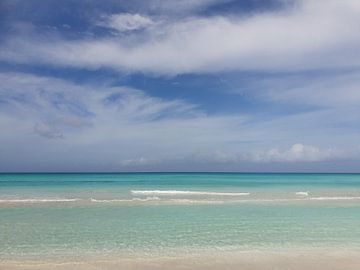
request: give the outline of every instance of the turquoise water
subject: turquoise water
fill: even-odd
[[[78,254],[109,253],[136,254],[140,252],[152,254],[180,250],[181,252],[206,249],[243,250],[263,248],[324,247],[360,247],[360,174],[282,174],[166,173],[139,173],[137,174],[0,174],[0,257],[23,256],[62,256]]]

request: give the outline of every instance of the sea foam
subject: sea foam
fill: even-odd
[[[133,190],[130,192],[134,195],[164,195],[168,196],[189,195],[199,195],[218,196],[245,196],[250,195],[250,193],[244,192],[217,192],[197,191],[177,190]]]
[[[301,196],[309,196],[309,191],[298,191],[300,192],[296,192],[295,194]]]
[[[0,203],[37,203],[56,202],[75,202],[80,200],[82,199],[72,198],[68,198],[50,199],[44,199],[33,198],[29,199],[0,199]]]
[[[352,196],[354,197],[348,196],[350,197],[341,197],[337,196],[339,197],[320,197],[308,198],[311,200],[360,200],[360,197]]]
[[[124,199],[97,199],[91,198],[90,200],[91,202],[100,203],[104,203],[121,202],[134,202],[138,201],[143,202],[152,201],[156,201],[160,200],[160,198],[155,196],[151,196],[153,197],[140,198]]]

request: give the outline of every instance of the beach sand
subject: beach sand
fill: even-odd
[[[231,252],[223,252],[208,254],[164,257],[132,258],[120,258],[115,256],[109,257],[85,257],[74,259],[48,259],[43,261],[39,260],[23,260],[19,261],[11,260],[4,260],[0,261],[0,269],[3,270],[89,270],[101,269],[112,270],[118,269],[125,270],[159,270],[178,269],[184,270],[188,269],[211,270],[223,269],[260,270],[303,270],[307,269],[322,270],[360,270],[360,251],[338,251],[318,250],[316,251],[293,251],[289,252],[279,251],[253,251]]]

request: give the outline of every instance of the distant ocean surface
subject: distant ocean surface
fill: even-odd
[[[168,252],[193,252],[199,250],[243,250],[285,248],[343,248],[360,247],[360,174],[264,174],[228,173],[157,173],[79,174],[0,174],[0,258],[50,256],[68,256],[92,254],[124,254],[132,257],[138,254],[154,254]]]

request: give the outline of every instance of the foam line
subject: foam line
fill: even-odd
[[[216,192],[196,191],[192,191],[172,190],[133,190],[130,192],[134,195],[164,195],[168,196],[189,195],[199,195],[220,196],[245,196],[250,195],[250,193],[244,192]]]
[[[60,199],[0,199],[0,203],[38,203],[55,202],[73,202],[78,201],[81,199],[73,198],[62,198]]]
[[[308,198],[311,200],[360,200],[360,197],[315,197],[313,198]]]
[[[95,199],[91,198],[90,200],[91,202],[104,203],[121,202],[131,202],[138,201],[142,202],[151,201],[157,201],[161,199],[153,195],[153,197],[140,198],[124,199]]]
[[[298,191],[300,192],[296,192],[295,194],[301,196],[309,196],[309,191]]]

